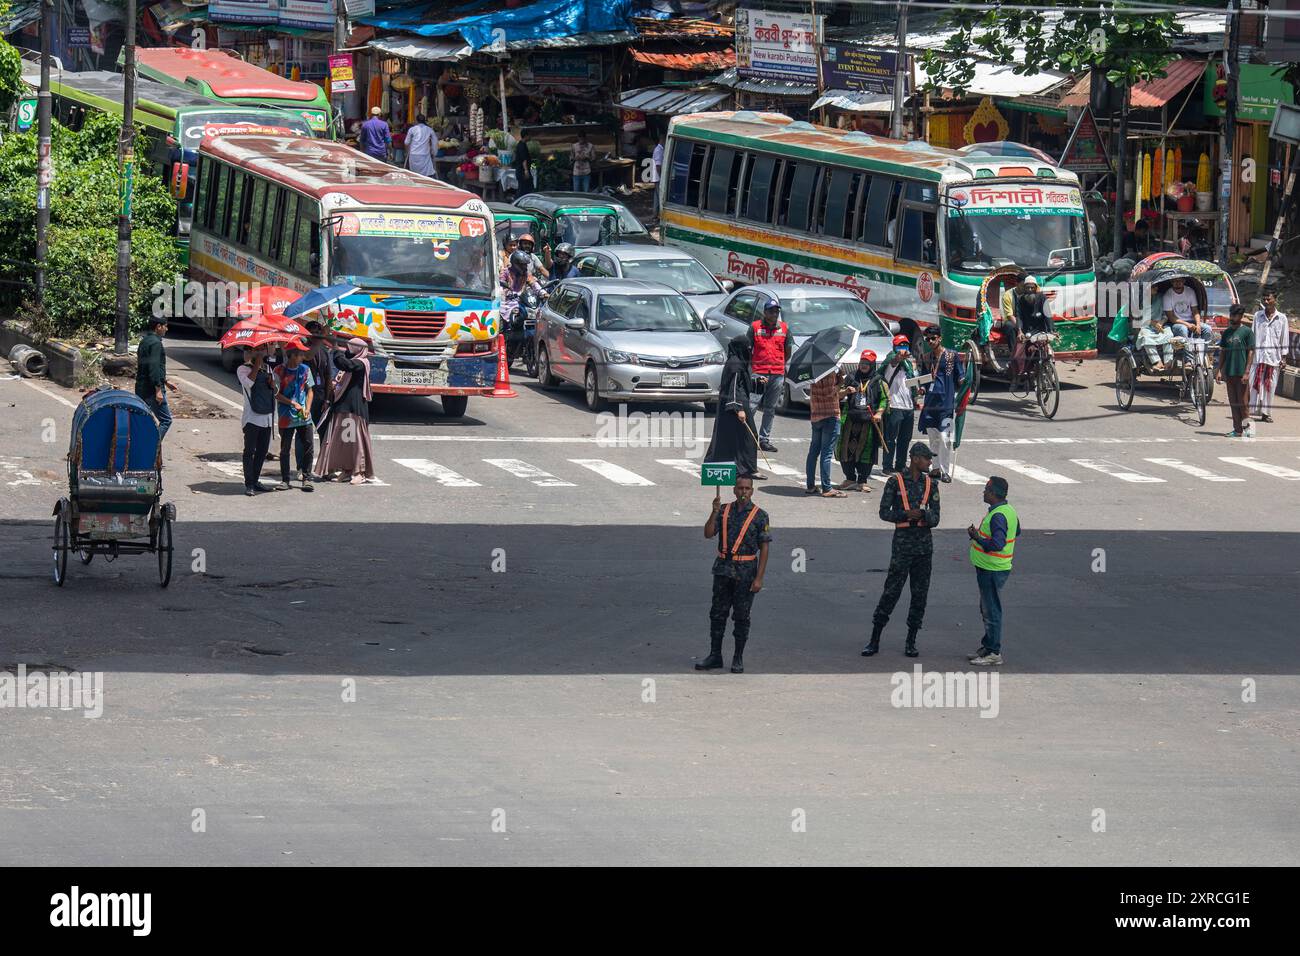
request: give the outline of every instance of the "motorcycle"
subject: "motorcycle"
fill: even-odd
[[[543,299],[531,288],[525,288],[514,300],[514,308],[508,314],[503,306],[503,320],[505,324],[507,363],[511,366],[522,357],[526,374],[535,378],[538,372],[537,363],[536,330],[537,312]]]

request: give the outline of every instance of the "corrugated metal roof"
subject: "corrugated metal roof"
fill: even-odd
[[[709,111],[731,95],[724,91],[704,89],[682,89],[658,86],[626,91],[619,99],[618,104],[621,108],[638,110],[648,113],[668,116]]]
[[[1130,92],[1130,108],[1161,108],[1202,75],[1205,70],[1205,61],[1187,58],[1172,61],[1165,69],[1166,76],[1134,85]],[[1059,102],[1062,107],[1080,107],[1088,105],[1090,96],[1091,75],[1084,75]]]
[[[893,95],[840,90],[827,90],[813,105],[813,110],[826,106],[838,109],[853,111],[893,113]]]
[[[429,40],[421,38],[395,36],[373,40],[368,44],[369,48],[389,55],[412,60],[429,61],[455,62],[466,58],[472,54],[471,47],[458,37],[445,39]]]
[[[661,19],[642,17],[633,17],[632,21],[638,33],[643,36],[659,38],[674,37],[715,38],[731,40],[734,36],[734,27],[706,20],[687,18],[677,18]]]
[[[737,70],[734,66],[708,81],[713,84],[731,89],[777,96],[813,96],[816,92],[816,87],[812,85],[773,80],[753,80],[740,78]]]
[[[724,50],[713,50],[690,53],[656,53],[635,49],[631,51],[633,58],[639,62],[668,69],[681,71],[722,70],[735,65],[735,50],[730,47]]]

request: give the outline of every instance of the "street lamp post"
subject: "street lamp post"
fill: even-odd
[[[35,295],[37,307],[43,309],[46,280],[46,265],[48,253],[48,235],[50,220],[50,188],[52,181],[51,129],[50,52],[50,37],[53,30],[53,0],[41,0],[40,51],[40,74],[37,109],[38,113],[37,122],[38,152],[35,277]]]
[[[131,225],[131,212],[134,166],[133,140],[134,136],[135,56],[137,8],[135,0],[126,0],[123,72],[123,116],[119,144],[118,156],[122,179],[121,186],[121,201],[118,217],[118,235],[116,273],[116,310],[114,332],[114,355],[127,354],[128,333],[130,317]]]

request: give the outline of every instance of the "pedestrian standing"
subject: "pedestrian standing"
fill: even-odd
[[[984,487],[983,500],[988,509],[978,528],[972,524],[966,529],[971,541],[969,558],[976,571],[980,612],[985,629],[980,648],[967,659],[974,665],[981,666],[999,665],[1003,663],[1001,655],[1002,610],[1001,591],[1011,573],[1015,543],[1021,531],[1017,512],[1007,501],[1009,485],[1005,478],[993,475]]]
[[[336,350],[332,357],[335,366],[341,370],[334,389],[335,398],[330,410],[330,425],[326,441],[322,449],[319,470],[322,476],[331,477],[337,474],[354,485],[376,481],[374,459],[369,432],[369,404],[372,399],[369,362],[366,356],[366,341],[360,338],[351,338],[346,351]]]
[[[522,127],[514,148],[513,163],[517,180],[516,199],[534,191],[531,167],[532,160],[531,151]]]
[[[289,490],[291,477],[290,452],[295,452],[298,467],[298,476],[303,492],[312,492],[312,466],[314,446],[310,413],[315,382],[312,371],[303,360],[309,350],[294,339],[285,345],[285,360],[275,371],[279,417],[281,481],[278,490]]]
[[[167,391],[177,391],[176,386],[168,381],[166,370],[166,351],[162,340],[169,328],[167,318],[151,317],[147,322],[148,330],[137,347],[137,364],[135,392],[149,407],[158,422],[160,443],[172,424],[172,418],[167,400]]]
[[[654,211],[657,218],[660,208],[659,184],[661,179],[664,156],[664,149],[657,132],[652,135],[654,145],[651,156],[650,175],[653,188]]]
[[[405,143],[408,169],[418,174],[436,178],[434,159],[437,149],[437,135],[427,124],[426,115],[418,114],[415,123],[405,133]]]
[[[333,383],[335,375],[332,359],[332,350],[323,325],[318,321],[314,320],[307,323],[306,327],[310,333],[309,342],[310,349],[306,362],[311,371],[314,382],[311,399],[310,416],[318,438],[323,445],[326,434],[325,413],[333,397]]]
[[[734,489],[735,502],[722,506],[719,497],[715,497],[703,531],[706,539],[719,538],[718,551],[713,567],[712,603],[710,613],[710,654],[694,666],[698,670],[721,669],[724,665],[721,651],[728,617],[732,618],[735,646],[731,673],[744,673],[743,652],[749,635],[752,600],[762,588],[771,538],[768,514],[752,502],[753,480],[742,475],[737,477]]]
[[[595,148],[588,138],[587,134],[584,129],[578,133],[577,140],[571,151],[572,161],[572,177],[573,191],[581,193],[591,192],[591,163],[595,156]]]
[[[377,106],[370,110],[370,118],[361,124],[359,139],[359,144],[363,152],[372,157],[386,162],[392,147],[392,137],[389,125],[381,116],[382,110]]]
[[[1245,306],[1236,304],[1230,307],[1229,324],[1222,337],[1216,371],[1216,381],[1226,385],[1233,423],[1233,430],[1226,436],[1232,438],[1242,437],[1248,416],[1248,387],[1246,377],[1252,361],[1255,345],[1254,330],[1244,323]]]
[[[1261,301],[1263,308],[1255,313],[1253,321],[1254,348],[1253,363],[1250,373],[1251,410],[1262,423],[1272,423],[1271,410],[1281,368],[1285,366],[1289,345],[1289,326],[1288,317],[1276,308],[1276,294],[1270,291],[1264,294]]]
[[[837,369],[812,383],[809,394],[810,400],[811,440],[806,462],[806,494],[817,494],[816,473],[819,461],[821,476],[820,495],[825,498],[847,498],[845,491],[833,487],[831,481],[831,462],[838,441],[840,428],[840,402],[843,392],[841,375]]]
[[[928,446],[919,442],[911,447],[909,471],[895,474],[886,482],[879,509],[880,519],[894,524],[890,563],[882,594],[873,614],[873,628],[869,642],[862,651],[862,657],[877,654],[881,635],[900,596],[905,582],[910,582],[910,604],[907,619],[906,657],[918,657],[916,640],[923,623],[931,575],[933,550],[932,529],[940,524],[940,492],[930,473],[933,454]]]
[[[778,299],[771,297],[765,302],[761,319],[751,323],[748,335],[750,349],[752,353],[752,369],[756,385],[763,390],[760,405],[762,417],[758,434],[759,446],[763,451],[776,453],[777,449],[771,438],[776,406],[784,392],[786,371],[793,349],[793,338],[789,333],[788,326],[781,318],[781,306]]]
[[[752,430],[752,410],[750,406],[750,396],[753,388],[750,370],[751,354],[747,337],[738,335],[729,342],[726,361],[722,373],[713,434],[704,458],[705,462],[736,462],[738,475],[752,479],[765,478],[757,472],[757,446]]]
[[[916,387],[909,380],[915,378],[915,371],[910,358],[910,344],[904,335],[896,335],[893,340],[893,349],[888,357],[882,375],[888,399],[888,412],[885,418],[885,449],[882,471],[886,473],[902,473],[907,461],[907,449],[913,433],[916,398]]]
[[[236,373],[244,398],[241,426],[243,433],[243,476],[246,496],[276,490],[260,483],[260,475],[270,446],[276,389],[266,365],[266,354],[262,348],[246,348],[244,352],[244,362]]]
[[[876,353],[865,349],[861,354],[858,367],[849,379],[847,396],[841,422],[841,429],[837,456],[845,475],[845,481],[840,485],[841,489],[868,493],[872,490],[867,483],[881,446],[882,422],[887,401],[883,383],[876,371]]]
[[[933,379],[926,388],[923,405],[917,424],[932,449],[936,452],[937,466],[933,475],[946,483],[952,481],[954,428],[957,410],[958,394],[965,377],[965,364],[955,350],[943,347],[940,327],[933,325],[926,328],[924,335],[929,350],[928,371]]]

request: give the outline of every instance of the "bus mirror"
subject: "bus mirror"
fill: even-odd
[[[176,199],[184,199],[187,193],[189,178],[189,164],[178,162],[172,164],[170,187],[171,196]]]

